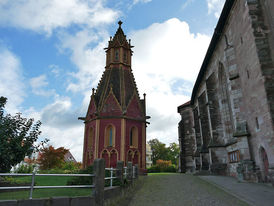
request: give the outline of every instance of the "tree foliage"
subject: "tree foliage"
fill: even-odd
[[[157,160],[170,160],[172,163],[173,164],[177,165],[180,149],[179,151],[179,145],[175,143],[171,143],[169,147],[166,147],[166,145],[155,138],[147,142],[150,146],[152,151],[152,160],[154,165],[155,165]]]
[[[19,163],[23,160],[25,156],[31,155],[33,151],[39,147],[39,145],[34,145],[38,138],[41,133],[39,129],[41,125],[41,121],[34,122],[34,119],[30,118],[31,119],[23,118],[19,112],[14,116],[7,114],[5,116],[4,109],[5,105],[7,101],[7,98],[1,96],[0,99],[0,172],[9,172],[12,167]]]
[[[167,148],[168,150],[168,154],[169,158],[167,159],[171,160],[172,164],[178,165],[178,162],[180,151],[179,145],[175,143],[170,143],[169,147]]]
[[[40,165],[40,169],[44,170],[48,170],[56,168],[62,168],[65,162],[64,159],[65,154],[68,152],[68,149],[63,148],[65,147],[60,147],[56,149],[52,146],[51,145],[42,149],[41,150],[38,157],[38,164]]]

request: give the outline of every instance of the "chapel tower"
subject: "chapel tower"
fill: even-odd
[[[116,162],[120,160],[125,162],[130,161],[134,164],[138,164],[141,170],[145,170],[146,160],[146,120],[145,93],[143,99],[140,99],[131,67],[131,57],[133,53],[131,43],[126,37],[121,27],[122,22],[118,21],[119,26],[114,37],[110,37],[107,48],[105,48],[106,54],[106,63],[105,70],[98,85],[97,90],[93,89],[86,117],[80,119],[84,120],[85,125],[83,155],[83,164],[84,168],[92,164],[95,158],[104,158],[106,162],[106,167],[116,167]]]

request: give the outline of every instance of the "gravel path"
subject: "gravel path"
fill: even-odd
[[[130,202],[129,206],[182,206],[180,205],[189,206],[187,205],[194,206],[245,206],[249,205],[242,201],[227,193],[213,185],[195,176],[182,174],[158,174],[145,177],[144,184],[141,189],[137,191]]]

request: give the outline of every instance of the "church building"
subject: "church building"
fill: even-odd
[[[179,125],[179,139],[181,151],[180,158],[181,171],[198,172],[235,176],[240,180],[270,182],[274,185],[274,11],[274,0],[226,0],[220,17],[193,89],[190,101],[178,106],[178,112],[182,116]]]
[[[96,90],[93,89],[88,109],[85,117],[80,119],[84,120],[85,128],[84,135],[83,158],[83,164],[84,168],[92,164],[96,158],[105,158],[106,167],[116,167],[117,160],[126,162],[131,161],[133,165],[138,164],[140,170],[144,170],[146,166],[146,110],[145,93],[142,100],[140,98],[132,70],[131,65],[131,58],[133,53],[130,38],[128,41],[121,27],[122,22],[118,21],[119,26],[114,37],[110,37],[107,48],[105,48],[106,54],[106,64],[105,69]]]

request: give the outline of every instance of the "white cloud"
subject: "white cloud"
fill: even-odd
[[[23,83],[23,77],[21,63],[19,58],[14,54],[6,48],[0,46],[0,68],[1,72],[0,79],[1,84],[0,85],[0,95],[8,98],[8,102],[6,106],[7,111],[10,113],[14,113],[19,112],[18,108],[23,101],[26,94],[24,88],[25,90],[25,86]]]
[[[225,0],[207,0],[208,10],[208,12],[209,14],[214,13],[215,17],[218,18],[219,18],[221,12],[225,2]]]
[[[91,87],[95,87],[104,69],[105,65],[105,52],[103,49],[107,45],[108,34],[102,30],[99,34],[89,30],[82,30],[74,34],[69,34],[65,32],[59,34],[60,40],[61,42],[59,48],[61,51],[66,50],[70,51],[71,55],[70,60],[71,58],[72,63],[76,65],[78,70],[70,74],[76,79],[76,82],[70,82],[67,87],[67,91],[78,92],[84,92],[87,90],[91,90]],[[96,43],[96,46],[92,48],[88,46],[92,43]]]
[[[133,0],[133,5],[137,4],[138,3],[147,3],[153,1],[151,0]]]
[[[50,139],[49,144],[55,147],[64,147],[70,150],[78,162],[82,160],[82,151],[84,127],[83,123],[77,119],[80,113],[81,113],[79,108],[73,109],[73,103],[69,97],[56,97],[53,103],[49,104],[40,110],[38,111],[33,108],[30,108],[23,113],[29,117],[33,117],[36,120],[41,120],[42,124],[41,129],[42,133],[40,137],[41,139],[46,138]]]
[[[147,93],[147,114],[151,116],[151,125],[147,128],[148,133],[147,135],[148,139],[154,138],[158,138],[166,143],[177,142],[178,136],[177,131],[177,127],[180,117],[177,111],[177,107],[190,99],[190,92],[195,81],[200,68],[211,37],[200,34],[194,34],[190,33],[188,24],[179,20],[174,18],[162,23],[156,23],[142,30],[131,32],[130,36],[134,45],[133,66],[133,70],[140,93]]]
[[[50,70],[51,68],[51,71],[54,75],[55,77],[59,77],[62,69],[57,65],[53,64],[52,64],[48,66],[49,68]]]
[[[47,78],[45,74],[44,74],[37,77],[35,77],[30,79],[30,84],[32,88],[32,92],[37,95],[49,97],[49,96],[56,95],[56,93],[54,89],[49,90],[46,88],[44,87],[48,86],[48,83]]]
[[[189,6],[189,5],[195,1],[196,0],[187,0],[182,4],[182,8],[181,6],[182,10],[183,10]]]
[[[0,1],[0,24],[6,26],[14,26],[14,27],[26,29],[38,32],[44,32],[50,35],[54,29],[68,27],[73,24],[77,24],[79,25],[83,24],[89,27],[100,26],[98,25],[107,24],[112,22],[119,16],[119,12],[109,8],[105,8],[103,4],[105,0],[65,0],[67,1],[53,0],[50,1],[46,0],[23,0],[19,1]]]
[[[33,89],[37,89],[48,85],[47,78],[45,74],[43,75],[41,75],[37,77],[31,78],[30,81],[31,86]]]

